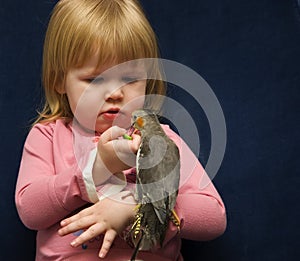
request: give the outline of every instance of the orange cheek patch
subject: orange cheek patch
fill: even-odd
[[[139,117],[140,118],[137,118],[136,122],[138,126],[142,128],[144,126],[144,122],[143,118]]]

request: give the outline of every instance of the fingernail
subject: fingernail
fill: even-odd
[[[72,247],[76,247],[76,241],[75,240],[70,243],[70,244]]]
[[[100,258],[104,258],[104,254],[102,253],[100,253],[99,256]]]

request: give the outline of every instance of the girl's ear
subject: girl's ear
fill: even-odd
[[[59,77],[56,79],[55,84],[55,90],[60,94],[64,94],[66,93],[65,86],[65,77],[62,76],[62,72]]]
[[[65,94],[66,93],[65,88],[65,87],[64,83],[59,83],[61,84],[56,84],[55,89],[59,94]]]

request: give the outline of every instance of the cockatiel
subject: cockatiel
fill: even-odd
[[[170,220],[177,226],[179,231],[180,222],[174,210],[175,205],[178,192],[180,176],[180,161],[179,150],[175,144],[165,133],[160,124],[156,115],[150,110],[137,110],[132,113],[132,119],[134,128],[140,131],[141,137],[141,143],[137,153],[136,167],[137,171],[136,182],[136,199],[138,203],[136,209],[137,211],[135,221],[130,231],[132,240],[135,246],[135,250],[130,261],[134,261],[139,250],[149,250],[158,244],[162,246],[165,237],[169,222]]]

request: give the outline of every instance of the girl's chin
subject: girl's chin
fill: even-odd
[[[96,123],[95,130],[96,132],[100,134],[104,132],[108,129],[112,127],[113,126],[118,126],[118,127],[126,129],[130,127],[130,125],[123,123],[125,124],[105,124],[97,125]]]
[[[77,120],[77,122],[81,127],[83,129],[87,132],[90,133],[94,133],[96,132],[100,134],[107,130],[108,129],[113,126],[117,126],[125,129],[129,128],[131,125],[131,121],[130,117],[118,117],[113,121],[109,121],[105,120],[100,117],[96,120],[95,124],[93,124],[86,119]]]
[[[119,114],[118,116],[113,119],[115,120],[109,120],[103,119],[103,117],[98,118],[97,122],[95,127],[96,131],[101,133],[113,126],[117,126],[126,129],[130,127],[131,123],[131,118],[123,114]]]
[[[111,127],[113,126],[111,125],[107,125],[103,126],[102,124],[99,128],[96,124],[95,131],[96,133],[101,134]]]

